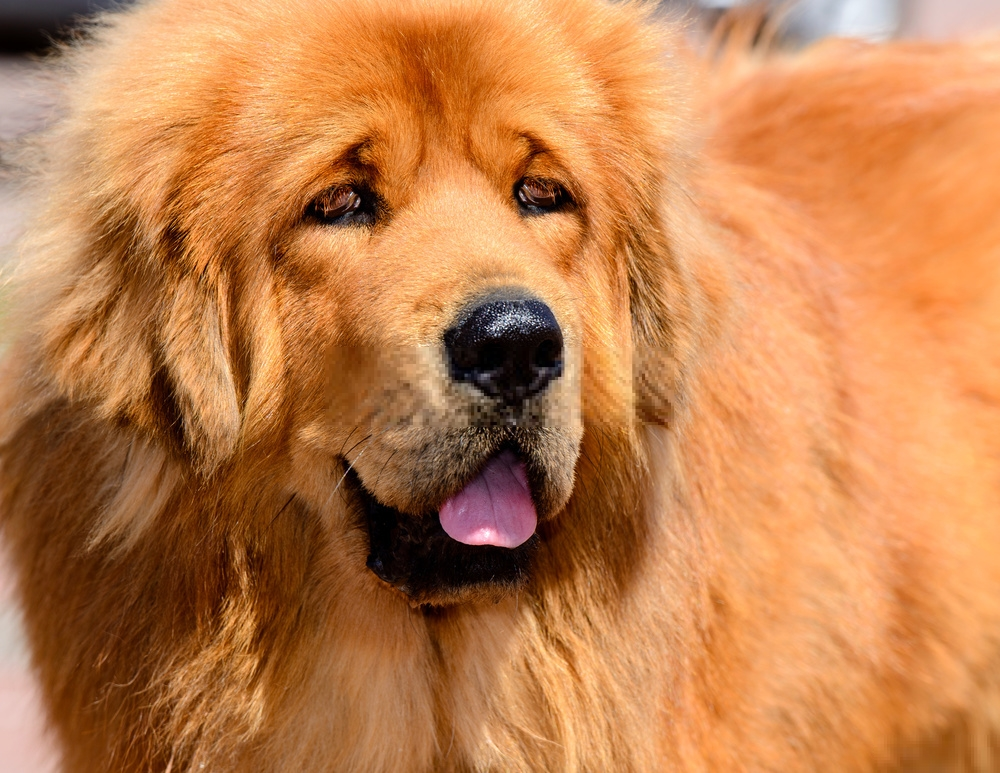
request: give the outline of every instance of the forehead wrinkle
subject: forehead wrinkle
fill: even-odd
[[[539,38],[527,39],[509,16],[496,16],[483,9],[470,16],[439,15],[426,8],[422,11],[386,22],[394,28],[388,36],[383,28],[367,50],[372,57],[382,59],[381,69],[395,95],[413,102],[422,112],[447,125],[467,126],[481,110],[495,110],[497,101],[541,107],[564,89],[575,92],[582,86],[573,78],[566,80],[565,66],[542,72],[513,71],[497,64],[512,59],[533,59],[538,56]],[[553,49],[551,59],[557,62],[576,58],[553,36],[546,36],[544,47]],[[557,104],[547,104],[548,110],[558,110]]]
[[[496,66],[498,60],[537,55],[538,40],[534,38],[530,49],[509,18],[483,12],[456,21],[453,16],[435,13],[433,7],[414,7],[392,18],[364,13],[364,1],[359,4],[359,24],[350,26],[355,39],[350,46],[336,44],[344,38],[344,26],[329,36],[321,50],[338,54],[335,61],[324,55],[314,66],[312,88],[303,88],[296,82],[293,93],[309,95],[292,101],[283,125],[302,133],[310,123],[318,147],[337,134],[339,149],[348,136],[355,140],[359,134],[375,138],[360,156],[390,186],[403,192],[425,169],[436,169],[430,159],[437,147],[457,154],[497,184],[506,180],[517,168],[525,166],[539,142],[565,162],[566,151],[575,158],[576,140],[562,136],[576,123],[565,113],[557,84],[578,92],[584,85],[564,83],[562,70],[511,76],[506,68]],[[562,41],[554,32],[546,37],[545,47],[563,50]],[[498,111],[515,116],[507,125],[493,125]],[[353,105],[349,111],[328,112],[332,105]],[[317,123],[315,108],[327,116]],[[572,57],[568,49],[556,61]],[[319,30],[312,30],[310,43]]]

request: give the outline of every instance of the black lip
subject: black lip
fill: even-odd
[[[441,526],[437,513],[414,516],[384,505],[365,489],[355,472],[350,470],[345,481],[358,493],[368,530],[370,550],[366,565],[378,577],[406,595],[416,604],[444,605],[478,597],[500,598],[523,587],[528,579],[532,556],[539,543],[537,533],[517,548],[466,545],[449,537]]]

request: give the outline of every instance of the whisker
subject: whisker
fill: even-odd
[[[357,455],[353,461],[344,456],[347,461],[347,466],[344,473],[331,493],[331,497],[338,492],[347,476],[357,462],[371,446],[371,444],[374,440],[374,433],[366,437],[353,446],[348,453],[365,441],[370,441]]]
[[[285,503],[278,511],[272,519],[269,526],[273,526],[274,524],[281,515],[289,506],[295,498],[295,494],[292,494]]]
[[[347,443],[353,435],[360,427],[360,425],[355,425],[350,432],[345,438],[339,453],[340,456],[344,456]]]
[[[397,449],[394,449],[384,463],[377,476],[375,482],[374,486],[377,487],[379,481],[382,473],[391,461],[395,454]]]
[[[359,445],[369,440],[373,437],[374,433],[372,433],[363,438],[353,445],[346,453],[342,453],[341,456],[347,458],[354,449]],[[346,440],[345,443],[346,446]]]

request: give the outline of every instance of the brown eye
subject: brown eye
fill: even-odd
[[[559,183],[541,178],[532,178],[528,177],[521,180],[515,187],[515,195],[522,210],[532,214],[540,214],[558,209],[571,200],[566,191]]]
[[[367,224],[373,222],[375,218],[376,197],[368,190],[360,186],[350,185],[342,185],[325,190],[311,202],[306,212],[307,216],[326,224],[344,225],[349,224]]]

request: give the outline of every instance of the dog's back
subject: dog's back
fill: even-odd
[[[896,43],[889,46],[833,41],[797,57],[754,66],[721,87],[712,104],[715,120],[708,150],[725,173],[707,173],[701,187],[709,201],[724,200],[735,178],[749,187],[722,207],[754,247],[766,246],[768,269],[792,277],[817,307],[817,336],[826,348],[835,401],[829,453],[822,463],[851,508],[848,519],[827,521],[835,543],[853,555],[856,573],[871,580],[856,588],[858,618],[841,633],[860,657],[875,640],[883,639],[882,715],[914,748],[906,769],[995,770],[1000,764],[1000,651],[1000,332],[1000,41],[971,44]],[[753,221],[756,213],[769,212],[774,228]],[[886,729],[887,745],[900,737]]]

